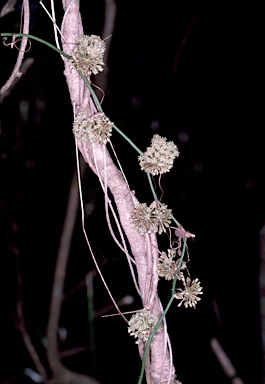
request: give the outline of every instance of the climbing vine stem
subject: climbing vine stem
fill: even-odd
[[[160,326],[170,307],[175,297],[174,296],[175,294],[176,284],[178,277],[181,265],[185,254],[186,248],[187,239],[185,236],[183,243],[183,245],[181,257],[178,263],[178,269],[177,267],[176,275],[173,281],[172,286],[171,293],[171,297],[165,309],[160,318],[153,331],[150,335],[146,344],[142,362],[141,370],[138,382],[138,384],[141,384],[142,382],[145,369],[145,363],[147,354],[152,340],[155,334]]]
[[[186,249],[187,237],[184,237],[184,239],[182,251],[175,277],[172,284],[171,297],[163,313],[159,319],[154,329],[151,333],[147,341],[144,352],[139,380],[138,379],[138,384],[141,384],[144,375],[146,358],[152,340],[160,326],[170,307],[174,299],[175,295],[176,284]],[[75,66],[75,63],[72,57],[48,42],[42,39],[30,34],[18,33],[11,33],[1,32],[0,37],[11,37],[15,39],[19,37],[27,37],[31,39],[35,40],[47,46],[66,58],[72,62],[73,66]],[[99,112],[104,113],[100,102],[89,80],[80,69],[76,68],[80,76],[88,88],[97,108]],[[136,151],[139,155],[143,155],[143,152],[129,139],[127,135],[120,130],[114,123],[112,128],[117,131]],[[146,171],[148,180],[154,200],[158,203],[161,204],[157,197],[151,177],[150,173]],[[179,226],[179,222],[172,216],[173,221]]]
[[[42,43],[42,44],[46,45],[57,52],[58,53],[69,59],[71,58],[71,56],[62,51],[53,45],[46,41],[33,35],[20,33],[8,33],[0,32],[0,37],[27,37],[30,39],[32,39]]]
[[[55,46],[44,40],[33,35],[20,33],[15,33],[1,32],[0,37],[27,37],[34,40],[46,45],[57,52],[65,57],[69,60],[73,58],[72,57],[59,49]],[[95,103],[97,107],[98,111],[104,113],[100,102],[91,84],[87,78],[82,72],[82,71],[77,69],[80,76],[88,88]],[[136,151],[139,155],[143,155],[143,152],[131,141],[127,135],[123,132],[114,124],[113,129],[117,131]],[[154,188],[150,173],[147,172],[147,176],[150,187],[153,197],[156,202],[160,203]],[[179,226],[178,221],[172,216],[173,221]]]

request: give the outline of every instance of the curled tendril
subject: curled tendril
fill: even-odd
[[[10,46],[12,50],[15,47],[18,51],[22,50],[16,44],[19,42],[21,42],[23,38],[16,38],[16,37],[15,33],[12,37],[12,41],[7,43],[8,37],[4,37],[3,40],[3,45],[8,47],[9,46]],[[31,47],[31,42],[28,38],[29,48],[26,50],[23,51],[26,52],[30,51]]]

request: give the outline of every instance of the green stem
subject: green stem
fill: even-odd
[[[91,85],[87,79],[84,75],[79,69],[78,72],[82,78],[89,89],[89,90],[98,109],[98,111],[103,113],[103,110],[100,102],[93,89]],[[115,125],[113,125],[113,127],[130,145],[141,155],[144,153],[130,140],[128,136],[124,133]]]
[[[155,192],[151,177],[150,173],[147,173],[147,175],[149,183],[154,199],[158,204],[162,205],[162,204],[158,199],[156,192]],[[178,221],[176,220],[174,216],[172,216],[172,220],[177,224],[178,227],[180,225]]]
[[[178,226],[181,224],[176,220],[174,216],[173,215],[172,219],[177,225]]]
[[[55,46],[44,40],[33,35],[20,33],[6,33],[2,32],[1,34],[0,32],[0,37],[27,37],[31,39],[35,40],[44,44],[51,48],[68,59],[71,59],[71,56],[62,51]],[[77,70],[80,76],[83,80],[88,88],[95,103],[99,112],[103,113],[103,110],[101,104],[92,87],[90,83],[86,77],[82,72],[81,70]],[[143,155],[143,152],[131,141],[127,135],[123,132],[115,125],[112,126],[140,155]],[[154,189],[150,174],[148,172],[147,175],[150,187],[155,201],[159,202],[158,198]],[[178,225],[179,225],[178,221],[173,217],[173,221]]]
[[[53,45],[46,41],[42,39],[35,36],[29,34],[17,33],[6,33],[2,32],[1,34],[0,32],[0,37],[21,37],[27,37],[31,39],[35,40],[44,44],[51,48],[68,59],[69,59],[72,57],[70,56]]]
[[[94,91],[90,83],[86,77],[82,72],[81,70],[77,70],[82,79],[83,79],[89,90],[98,109],[99,112],[103,113],[103,110],[101,104]]]
[[[71,59],[72,57],[59,49],[55,46],[44,40],[33,35],[20,33],[9,33],[1,32],[0,37],[27,37],[34,40],[46,45],[54,50],[68,59]],[[104,113],[100,102],[90,83],[87,78],[82,72],[82,71],[77,69],[78,73],[85,83],[88,88],[95,103],[99,112]],[[143,155],[143,152],[131,141],[127,135],[123,132],[115,125],[112,126],[140,155]],[[159,203],[159,201],[152,182],[151,177],[149,173],[147,173],[148,180],[154,200]],[[173,221],[179,226],[179,222],[173,217]]]
[[[90,83],[81,70],[78,70],[78,72],[82,79],[83,79],[89,90],[98,109],[98,111],[103,113],[103,110],[101,104],[92,87]],[[131,139],[114,124],[113,123],[113,127],[140,155],[143,155],[143,152],[133,143]],[[160,204],[161,204],[158,198],[154,188],[150,173],[147,172],[147,176],[151,191],[153,195],[154,200]],[[179,222],[173,216],[172,219],[179,227]]]
[[[150,173],[147,172],[147,175],[150,187],[155,201],[159,203],[159,201],[153,185]]]
[[[158,322],[153,331],[149,336],[145,349],[142,361],[142,363],[140,375],[138,382],[138,384],[142,384],[143,374],[144,376],[146,358],[151,342],[154,336],[163,320],[169,309],[174,299],[176,284],[181,265],[183,260],[186,248],[187,238],[184,238],[182,252],[180,260],[178,264],[177,272],[172,284],[171,295],[171,297],[165,309]]]
[[[8,33],[2,32],[1,34],[0,32],[0,37],[27,37],[31,39],[35,40],[44,44],[51,48],[68,59],[71,59],[72,57],[48,42],[42,39],[35,36],[29,34],[17,33]],[[77,70],[79,74],[84,81],[88,88],[99,111],[103,113],[103,110],[99,100],[98,99],[91,85],[86,77],[82,72],[81,70]],[[113,125],[113,127],[120,135],[124,137],[129,144],[141,155],[144,153],[127,137],[127,135],[122,132],[117,126]]]
[[[116,125],[113,125],[113,127],[127,142],[141,155],[143,155],[143,152],[129,139],[127,135],[120,130]]]
[[[137,384],[141,384],[144,372],[146,356],[151,342],[153,338],[170,307],[174,299],[175,289],[177,278],[179,271],[184,255],[186,247],[186,238],[185,238],[181,257],[177,273],[172,285],[172,294],[170,299],[154,330],[150,335],[148,340],[146,346],[142,362],[142,366],[139,380]],[[13,33],[1,32],[0,37],[27,37],[31,39],[35,40],[49,47],[54,50],[68,59],[71,59],[72,57],[59,49],[55,46],[44,40],[33,35],[21,33]],[[97,107],[99,112],[103,113],[103,110],[101,104],[96,95],[91,85],[86,77],[81,70],[77,70],[82,79],[83,79],[89,90]],[[113,128],[141,155],[144,153],[129,139],[127,135],[120,130],[116,125],[113,125]],[[154,188],[151,178],[150,173],[147,173],[148,181],[155,201],[159,202],[156,194]],[[172,216],[173,221],[178,225],[179,225],[178,221]],[[93,314],[93,310],[89,312]],[[91,317],[90,321],[93,319]],[[90,297],[89,300],[90,303]]]

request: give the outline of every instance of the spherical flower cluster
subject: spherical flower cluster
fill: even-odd
[[[156,134],[153,137],[151,141],[151,146],[147,148],[146,152],[138,157],[140,164],[141,169],[153,175],[163,174],[164,173],[169,172],[173,165],[174,159],[179,156],[179,152],[177,146],[171,141],[167,142],[167,139]]]
[[[167,208],[165,204],[152,203],[149,208],[145,202],[141,204],[136,206],[131,214],[131,223],[140,234],[151,233],[156,233],[161,234],[162,232],[166,232],[166,227],[170,226],[172,215],[172,210]]]
[[[201,300],[202,299],[197,296],[203,294],[202,289],[200,285],[200,281],[196,278],[196,279],[192,281],[188,276],[186,280],[187,281],[183,280],[184,285],[184,289],[178,289],[179,292],[178,292],[174,295],[176,299],[181,299],[181,302],[177,306],[181,306],[184,301],[184,304],[185,308],[190,307],[196,307],[197,302]]]
[[[89,117],[87,112],[88,111],[84,110],[77,114],[74,120],[73,127],[73,132],[76,138],[80,140],[85,142],[96,143],[101,143],[105,144],[111,139],[109,139],[112,133],[112,129],[113,123],[102,113],[98,113],[90,117]]]
[[[89,36],[85,35],[77,38],[76,42],[76,46],[73,53],[72,61],[76,68],[82,71],[85,75],[90,76],[92,72],[95,75],[102,71],[104,65],[103,58],[106,47],[105,48],[105,43],[99,36],[93,35]]]
[[[182,270],[186,268],[186,263],[182,262],[180,267],[179,268],[179,263],[180,259],[177,260],[175,259],[176,255],[176,251],[171,249],[168,249],[168,254],[167,256],[166,252],[162,252],[159,257],[158,270],[158,275],[163,278],[167,280],[172,280],[174,279],[179,269],[178,278],[180,280],[184,279],[184,277],[183,272],[179,272]]]
[[[169,227],[172,217],[172,211],[171,209],[167,209],[167,205],[163,204],[156,204],[155,208],[153,210],[152,214],[155,219],[156,231],[154,231],[161,235],[162,232],[166,232],[166,227]]]
[[[128,331],[130,335],[135,337],[136,338],[137,338],[136,344],[139,344],[140,341],[145,342],[148,340],[150,333],[152,333],[158,321],[158,316],[149,311],[145,308],[144,308],[132,316],[128,324],[129,324]],[[160,331],[160,328],[158,328],[158,331]]]

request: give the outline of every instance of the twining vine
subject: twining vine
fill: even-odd
[[[75,48],[70,56],[50,43],[32,35],[21,33],[0,33],[1,38],[12,37],[12,43],[18,38],[29,38],[45,44],[67,59],[78,72],[89,90],[97,109],[91,116],[90,110],[84,109],[77,112],[73,124],[73,131],[75,138],[85,143],[107,145],[110,140],[113,129],[118,133],[136,150],[141,170],[146,172],[154,201],[149,206],[145,203],[137,204],[131,213],[130,222],[131,226],[142,236],[156,234],[169,233],[170,244],[167,252],[159,252],[156,272],[159,278],[163,278],[172,281],[171,296],[169,302],[160,317],[145,307],[133,315],[128,323],[128,331],[130,335],[136,338],[136,344],[143,343],[144,347],[142,358],[142,365],[138,383],[141,384],[146,366],[146,360],[151,341],[161,329],[161,325],[174,299],[180,300],[178,306],[195,307],[202,293],[202,288],[198,279],[191,280],[184,257],[186,253],[187,239],[196,236],[186,231],[174,217],[171,210],[163,203],[158,198],[154,188],[151,176],[159,176],[171,170],[175,160],[180,154],[176,145],[172,142],[157,134],[153,136],[150,146],[143,152],[106,116],[89,80],[91,74],[96,75],[104,70],[104,62],[105,42],[98,36],[94,35],[88,36],[84,35],[77,38]],[[175,289],[177,281],[182,282],[182,288]],[[173,231],[178,241],[171,241]],[[170,225],[174,221],[177,227]],[[181,383],[176,379],[174,383]]]

